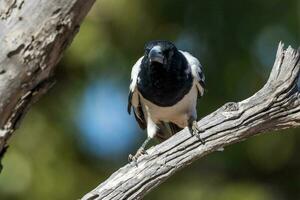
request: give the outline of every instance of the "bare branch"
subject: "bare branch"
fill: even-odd
[[[31,104],[37,100],[42,94],[46,92],[53,83],[52,75],[55,66],[60,59],[63,52],[78,31],[80,23],[91,7],[95,0],[30,0],[0,0],[0,36],[1,40],[0,45],[0,138],[0,156],[2,156],[7,146],[7,141],[17,126],[24,114]]]
[[[198,122],[199,127],[202,127],[205,131],[202,135],[205,139],[206,143],[203,145],[196,137],[192,137],[187,128],[180,132],[166,141],[152,148],[147,151],[148,155],[142,156],[138,161],[138,167],[128,164],[117,171],[113,174],[105,181],[92,191],[85,195],[82,199],[104,199],[108,200],[117,199],[140,199],[147,193],[171,176],[180,169],[190,164],[194,161],[208,154],[228,145],[239,142],[257,134],[272,130],[277,130],[296,127],[300,126],[300,112],[299,89],[297,85],[300,64],[299,63],[299,53],[290,47],[285,50],[283,48],[284,44],[280,43],[278,49],[275,62],[269,78],[267,82],[262,89],[249,98],[237,103],[233,102],[228,103]]]

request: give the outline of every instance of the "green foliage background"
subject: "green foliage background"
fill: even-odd
[[[172,0],[115,0],[98,0],[82,25],[79,33],[57,68],[57,85],[31,109],[20,128],[10,142],[11,145],[3,161],[4,168],[0,178],[0,199],[23,200],[41,199],[45,200],[62,199],[77,199],[94,187],[126,162],[127,158],[112,161],[96,157],[80,149],[80,140],[74,119],[84,89],[90,80],[104,76],[117,79],[128,85],[131,67],[142,54],[144,42],[155,39],[167,39],[179,43],[199,58],[204,67],[207,80],[208,92],[200,102],[199,115],[204,116],[229,101],[239,101],[249,96],[262,87],[268,76],[280,40],[296,48],[300,43],[300,0],[236,0],[194,1]],[[252,200],[300,199],[300,161],[299,157],[300,141],[299,128],[273,133],[269,133],[226,148],[224,152],[212,154],[178,173],[151,193],[144,199],[161,199]]]

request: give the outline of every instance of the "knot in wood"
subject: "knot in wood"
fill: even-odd
[[[225,112],[237,111],[239,108],[238,104],[235,102],[229,102],[227,103],[223,106],[224,113]]]

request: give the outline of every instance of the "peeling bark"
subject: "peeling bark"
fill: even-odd
[[[201,157],[218,150],[231,144],[239,142],[253,136],[267,131],[284,129],[296,127],[300,126],[300,99],[299,88],[297,84],[298,80],[300,63],[299,62],[299,52],[289,47],[284,51],[283,44],[280,44],[277,53],[276,60],[268,80],[264,87],[252,96],[240,102],[231,102],[226,104],[214,112],[205,117],[198,122],[198,126],[205,130],[202,134],[206,144],[203,144],[195,137],[191,136],[187,128],[176,134],[166,141],[148,150],[146,155],[139,158],[137,167],[132,164],[127,164],[114,173],[105,181],[93,190],[85,195],[82,199],[86,200],[99,199],[103,200],[130,199],[140,199],[145,195],[179,170],[185,167]]]
[[[22,118],[31,104],[33,103],[53,85],[53,71],[56,65],[62,56],[63,52],[78,31],[81,22],[93,4],[95,0],[29,0],[0,0],[0,36],[1,40],[0,45],[0,138],[0,155],[3,155],[7,147],[7,141],[17,127]]]

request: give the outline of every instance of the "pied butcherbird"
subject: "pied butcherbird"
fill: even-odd
[[[141,128],[147,130],[148,137],[138,150],[135,155],[129,155],[129,160],[136,162],[137,158],[145,152],[145,148],[147,144],[152,138],[157,138],[160,142],[165,140],[185,127],[188,127],[191,133],[201,139],[200,134],[201,130],[196,124],[197,114],[196,108],[197,102],[197,98],[203,96],[204,93],[205,79],[202,67],[198,59],[191,55],[190,53],[178,50],[174,44],[168,41],[158,40],[160,41],[152,41],[146,44],[144,54],[132,67],[128,101],[128,112],[131,113],[131,108],[133,108],[133,112],[136,120]]]

